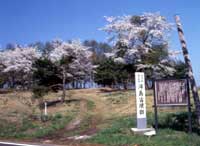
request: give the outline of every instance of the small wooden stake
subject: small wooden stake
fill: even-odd
[[[44,113],[46,117],[47,115],[47,102],[43,103],[45,104],[45,108]]]

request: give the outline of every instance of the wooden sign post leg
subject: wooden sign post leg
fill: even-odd
[[[154,108],[155,116],[154,114],[155,120],[155,128],[157,132],[158,129],[158,118],[157,111],[157,107],[154,103]]]
[[[155,123],[155,129],[157,132],[158,128],[158,115],[157,111],[156,98],[156,93],[155,89],[156,91],[155,86],[155,82],[153,83],[154,89],[154,115],[155,121],[154,119]]]

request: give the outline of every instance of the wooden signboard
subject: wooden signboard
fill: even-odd
[[[187,80],[185,79],[182,79],[178,80],[159,80],[155,81],[155,91],[156,105],[159,106],[172,106],[185,105],[185,107],[188,103],[188,97],[187,84]]]
[[[191,119],[191,108],[190,101],[189,88],[189,84],[188,79],[168,79],[166,80],[155,80],[154,83],[154,102],[155,120],[155,128],[158,129],[158,119],[157,108],[160,107],[164,107],[179,106],[183,106],[188,107],[188,114],[189,128],[189,132],[193,131],[192,130]]]

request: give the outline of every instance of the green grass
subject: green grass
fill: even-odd
[[[65,127],[67,123],[72,120],[72,115],[64,116],[63,116],[60,114],[55,114],[57,115],[47,117],[47,122],[44,122],[32,121],[28,119],[27,118],[23,119],[22,123],[17,125],[16,123],[3,120],[0,120],[1,121],[0,126],[0,137],[5,138],[21,138],[19,139],[26,138],[40,138],[46,136],[48,136],[61,129]]]
[[[92,110],[96,107],[94,106],[96,106],[94,101],[88,100],[87,101],[87,109],[91,111]]]
[[[128,116],[130,117],[125,117],[115,120],[111,126],[107,128],[102,130],[95,136],[91,139],[90,138],[89,142],[102,144],[114,146],[119,146],[127,144],[134,145],[134,144],[138,144],[141,146],[199,146],[200,144],[200,136],[199,136],[195,134],[191,134],[191,135],[185,132],[177,131],[170,129],[164,128],[166,129],[159,129],[159,130],[156,136],[152,137],[149,140],[147,137],[143,136],[139,136],[133,135],[131,131],[130,132],[130,128],[135,127],[135,121],[134,116]],[[150,118],[148,122],[151,123],[152,119]]]
[[[128,91],[129,92],[118,91],[114,91],[116,92],[107,93],[105,94],[106,100],[107,102],[105,103],[110,104],[127,104],[128,100],[129,95],[130,96],[134,96],[134,94]]]
[[[63,129],[67,124],[68,123],[72,120],[72,116],[62,116],[61,114],[57,114],[51,118],[50,119],[50,124],[47,126],[41,126],[37,127],[36,132],[28,136],[31,137],[41,138],[45,136],[49,136],[53,134],[58,130]]]

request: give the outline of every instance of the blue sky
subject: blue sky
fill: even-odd
[[[174,15],[178,13],[181,17],[190,55],[193,65],[194,73],[199,85],[200,85],[200,49],[199,45],[200,39],[200,21],[199,17],[200,11],[200,1],[196,0],[188,1],[190,0],[0,0],[0,46],[3,47],[8,43],[13,43],[26,44],[37,41],[47,41],[56,38],[60,38],[64,40],[75,39],[81,38],[81,40],[90,39],[95,39],[99,41],[106,41],[106,34],[97,29],[106,25],[103,16],[107,16],[114,15],[112,16],[131,14],[140,14],[144,12],[159,12],[166,17],[170,22],[174,22]],[[176,30],[173,31],[170,43],[172,48],[177,50],[181,49]]]

